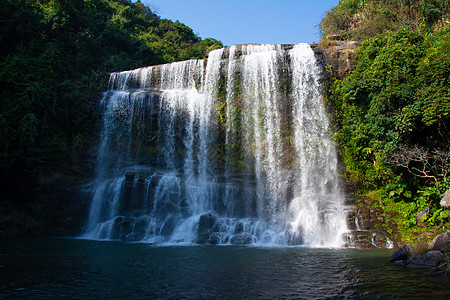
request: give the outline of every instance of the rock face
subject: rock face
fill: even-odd
[[[313,45],[312,47],[317,49],[324,54],[324,60],[325,64],[331,67],[332,74],[329,74],[335,78],[341,79],[347,76],[353,69],[357,62],[355,58],[356,50],[360,45],[360,42],[356,41],[348,41],[332,40],[326,45],[321,44],[317,45]]]
[[[445,256],[442,252],[434,250],[432,250],[423,255],[415,255],[411,256],[407,265],[408,267],[413,268],[421,268],[419,269],[433,268],[437,267],[443,264],[445,260]]]
[[[414,254],[414,248],[409,244],[401,248],[393,253],[390,260],[396,264],[405,265],[410,268],[421,269],[430,269],[432,268],[438,271],[441,271],[445,269],[445,265],[448,260],[445,254],[450,252],[450,230],[438,236],[430,243],[428,247],[429,251],[422,255],[418,255]]]
[[[440,251],[444,253],[450,252],[450,231],[448,231],[440,235],[433,239],[429,246],[429,250],[435,250]]]
[[[213,231],[213,228],[218,218],[217,214],[214,212],[210,211],[205,213],[200,216],[199,220],[197,236],[197,243],[199,244],[203,244],[207,242],[209,238]]]
[[[254,242],[253,238],[250,234],[246,233],[241,233],[234,236],[230,239],[230,243],[234,245],[247,245],[252,243],[253,242]]]
[[[413,254],[413,250],[410,244],[408,244],[394,252],[391,257],[391,261],[401,261],[406,262]]]
[[[440,204],[441,206],[446,208],[450,208],[450,190],[447,190],[445,194],[444,195],[444,196],[440,202]]]
[[[347,212],[347,226],[350,230],[348,233],[344,234],[343,239],[346,243],[347,246],[361,249],[376,248],[391,248],[395,245],[393,243],[389,238],[387,232],[378,225],[382,224],[386,221],[382,215],[383,211],[377,207],[373,207],[370,203],[364,202],[361,199],[354,202],[363,203],[363,206],[352,203],[347,203],[353,206],[352,210]]]

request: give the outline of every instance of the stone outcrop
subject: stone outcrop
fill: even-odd
[[[234,236],[230,239],[230,243],[234,245],[246,245],[250,244],[254,242],[253,236],[247,233],[241,233]]]
[[[432,242],[431,242],[429,246],[429,250],[435,250],[440,251],[444,253],[449,253],[450,251],[450,231],[448,231],[434,238]]]
[[[440,204],[441,206],[446,208],[450,208],[450,190],[447,190],[440,202]]]
[[[352,247],[360,249],[379,248],[390,248],[394,247],[394,242],[389,239],[389,234],[379,225],[385,223],[385,219],[382,215],[383,212],[381,208],[372,206],[370,202],[362,199],[356,199],[354,203],[346,202],[351,208],[347,213],[347,226],[350,231],[343,235],[343,239],[348,247]]]
[[[426,253],[422,254],[415,253],[415,249],[409,244],[399,249],[393,253],[391,257],[391,261],[399,265],[404,265],[410,268],[421,269],[433,269],[439,272],[441,271],[445,271],[445,267],[449,260],[448,254],[450,253],[450,231],[448,231],[436,237],[428,246],[428,250]]]
[[[399,261],[406,262],[413,254],[413,250],[411,245],[409,244],[408,244],[394,252],[391,257],[391,261]]]
[[[210,236],[213,232],[214,225],[216,224],[218,217],[218,215],[214,212],[212,210],[201,215],[199,219],[197,235],[197,243],[200,244],[205,244],[208,240]]]
[[[432,250],[423,255],[412,255],[409,259],[407,266],[411,268],[415,268],[424,269],[433,268],[441,266],[444,262],[446,258],[444,254],[441,252],[436,250]]]
[[[331,73],[330,76],[335,78],[342,79],[349,75],[353,71],[354,67],[357,63],[356,58],[356,49],[362,44],[357,41],[348,41],[332,40],[325,43],[318,44],[316,45],[312,45],[312,48],[323,53],[324,57],[323,58],[324,64]]]

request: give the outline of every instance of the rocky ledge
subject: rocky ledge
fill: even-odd
[[[353,70],[357,63],[356,56],[356,49],[362,44],[357,41],[337,41],[333,40],[326,43],[314,44],[311,45],[312,49],[318,53],[323,55],[322,61],[323,61],[329,74],[333,78],[342,79],[349,75]]]
[[[436,237],[428,246],[424,253],[412,245],[408,244],[394,252],[391,257],[391,260],[394,264],[406,266],[410,268],[421,269],[432,269],[432,274],[445,273],[449,272],[450,256],[450,229],[448,231]]]

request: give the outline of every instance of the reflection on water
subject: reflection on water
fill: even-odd
[[[322,298],[330,297],[347,298],[413,298],[448,299],[450,295],[450,277],[434,277],[426,275],[424,271],[412,270],[392,265],[389,261],[391,251],[381,250],[373,251],[297,248],[261,248],[225,246],[156,247],[148,244],[131,244],[63,239],[3,240],[0,249],[0,297],[25,298],[35,297],[44,298],[161,298]]]

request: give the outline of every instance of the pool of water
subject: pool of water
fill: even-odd
[[[109,299],[140,298],[263,298],[267,299],[292,298],[308,299],[313,298],[407,298],[450,299],[450,276],[428,276],[424,270],[413,270],[391,264],[388,259],[393,251],[385,250],[360,251],[351,249],[315,249],[298,247],[292,248],[264,248],[229,246],[161,246],[69,239],[19,239],[15,240],[3,240],[0,246],[0,298],[105,298]]]

